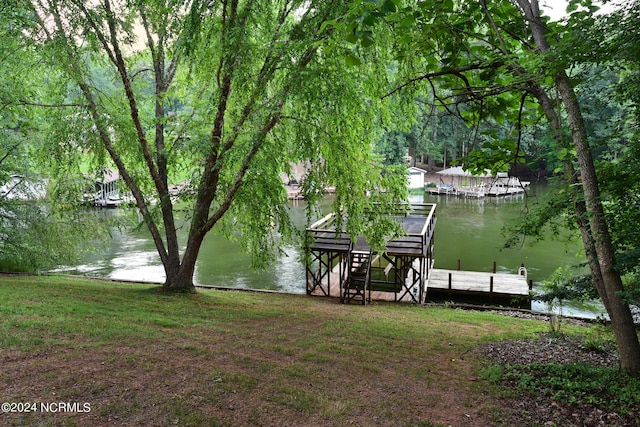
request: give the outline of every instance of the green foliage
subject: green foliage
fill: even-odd
[[[23,13],[33,18],[20,40],[41,56],[52,84],[46,85],[41,97],[66,108],[48,111],[48,143],[44,155],[52,159],[50,171],[55,178],[55,198],[69,204],[82,185],[82,173],[100,174],[105,167],[118,170],[149,228],[165,266],[171,265],[167,283],[182,265],[189,272],[203,236],[215,226],[253,255],[254,266],[264,266],[283,245],[297,237],[286,213],[286,197],[281,175],[289,175],[295,162],[309,166],[301,187],[310,204],[309,218],[326,187],[336,188],[335,211],[349,215],[348,231],[369,236],[376,242],[393,230],[383,222],[369,223],[363,213],[377,210],[380,203],[405,201],[407,191],[398,185],[405,171],[378,166],[372,144],[381,137],[381,127],[395,128],[403,100],[382,100],[388,86],[390,52],[376,50],[369,32],[358,33],[358,37],[369,50],[366,64],[346,68],[344,62],[359,63],[355,50],[332,37],[328,23],[340,17],[347,6],[328,0],[281,2],[191,3],[144,1],[113,4],[66,1],[44,1]],[[175,233],[176,214],[182,209],[191,226],[187,247],[182,252]],[[167,188],[180,183],[179,205]],[[390,4],[380,4],[387,13],[396,11]]]
[[[583,302],[587,302],[598,296],[589,275],[580,275],[575,273],[572,266],[564,266],[559,268],[547,279],[542,282],[541,291],[533,297],[537,300],[546,302],[551,306],[569,301]]]
[[[625,298],[629,303],[636,304],[640,301],[640,237],[636,225],[640,219],[640,180],[637,173],[637,166],[640,159],[640,140],[636,134],[627,140],[620,157],[613,161],[602,161],[598,163],[602,195],[605,200],[603,204],[610,229],[612,240],[616,248],[616,267],[622,274],[625,285]]]
[[[408,152],[409,148],[408,135],[405,133],[397,131],[386,132],[376,144],[376,152],[382,156],[385,164],[401,164],[405,163],[405,157]]]
[[[408,125],[400,130],[387,131],[376,143],[376,151],[383,156],[385,164],[404,164],[406,154],[417,160],[426,157],[432,161],[447,164],[461,156],[465,155],[473,144],[472,139],[475,131],[467,126],[462,118],[452,114],[445,109],[438,107],[438,102],[430,96],[426,97],[418,91],[412,105],[407,109],[406,118],[412,118]]]
[[[521,246],[525,241],[535,243],[548,238],[564,241],[572,241],[576,238],[573,231],[576,222],[572,216],[573,188],[563,186],[558,180],[554,180],[548,185],[553,185],[554,191],[546,192],[544,197],[528,199],[520,217],[515,223],[505,224],[503,231],[505,238],[504,248]]]
[[[611,352],[615,351],[616,346],[612,331],[611,325],[601,324],[595,324],[586,330],[583,336],[583,344],[586,349],[591,351],[604,353],[607,352]]]
[[[378,50],[383,46],[393,50],[399,68],[394,77],[392,94],[402,90],[404,94],[423,91],[447,114],[463,120],[470,130],[466,136],[455,135],[453,158],[464,157],[457,161],[473,171],[505,171],[513,164],[523,162],[533,141],[524,137],[526,125],[535,123],[538,109],[527,97],[527,77],[536,80],[546,78],[538,75],[549,69],[549,58],[544,59],[544,65],[535,53],[527,51],[522,44],[531,43],[530,37],[515,23],[521,12],[510,2],[468,3],[450,2],[411,2],[400,4],[394,9],[386,8],[382,2],[360,2],[350,7],[349,13],[343,21],[334,24],[347,42],[361,47],[357,51],[363,60],[372,43],[365,41],[372,37]],[[427,150],[428,156],[447,152],[446,132],[434,129],[431,141],[435,149]],[[556,29],[555,24],[548,23],[550,30]]]
[[[43,202],[24,202],[14,201],[10,203],[5,201],[2,205],[2,212],[0,216],[2,236],[0,240],[0,271],[38,272],[64,265],[70,265],[76,262],[87,252],[103,247],[109,223],[98,215],[97,211],[53,212]]]
[[[535,300],[544,302],[548,305],[548,310],[552,315],[550,322],[550,332],[560,335],[561,329],[562,315],[563,307],[568,303],[588,304],[597,298],[597,293],[590,276],[577,274],[573,270],[574,267],[568,266],[559,267],[549,278],[543,280],[539,290],[531,297]]]
[[[636,412],[640,401],[640,379],[621,372],[616,368],[600,367],[584,364],[555,365],[551,364],[532,364],[530,365],[516,365],[505,367],[499,380],[512,384],[521,392],[533,398],[544,398],[577,406],[584,405],[592,405],[599,409],[614,410],[624,416]]]
[[[638,45],[635,41],[639,38],[640,1],[635,0],[617,4],[615,12],[601,17],[590,30],[586,40],[591,42],[589,53],[590,59],[612,70],[621,80],[616,87],[616,92],[624,102],[629,102],[634,111],[636,124],[640,119],[640,98],[637,90],[640,83],[639,62],[640,54]]]
[[[640,100],[638,96],[640,85],[639,73],[640,65],[637,43],[632,42],[637,38],[640,2],[636,0],[619,5],[615,13],[602,17],[591,30],[590,39],[601,42],[594,46],[593,55],[595,61],[615,75],[611,80],[614,93],[609,90],[610,104],[614,100],[626,107],[623,114],[608,114],[615,120],[610,120],[610,126],[614,131],[609,139],[602,144],[600,149],[604,154],[598,165],[598,170],[603,197],[606,201],[604,207],[613,241],[616,247],[616,268],[622,273],[625,284],[624,296],[629,303],[637,304],[640,300],[640,268],[639,257],[640,237],[636,225],[640,219],[640,183],[637,172],[637,166],[640,159]],[[607,150],[612,142],[613,150]]]
[[[98,215],[83,212],[83,207],[65,205],[51,189],[56,185],[46,178],[53,162],[51,156],[44,156],[43,141],[47,127],[48,109],[52,106],[44,95],[48,86],[52,90],[58,90],[55,73],[46,74],[41,71],[42,64],[37,54],[21,36],[25,35],[23,30],[31,26],[27,5],[4,1],[0,9],[0,122],[0,226],[0,271],[19,271],[36,272],[75,262],[84,252],[100,245],[95,239],[106,236],[107,224]],[[64,183],[72,175],[62,175]]]

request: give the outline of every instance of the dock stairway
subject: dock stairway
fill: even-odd
[[[371,264],[372,258],[372,251],[367,252],[351,250],[348,256],[348,274],[342,288],[341,299],[341,303],[354,302],[358,302],[364,305],[370,301]]]

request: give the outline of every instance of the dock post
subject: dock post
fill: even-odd
[[[492,296],[494,289],[494,277],[492,276],[490,276],[490,293]]]
[[[496,271],[497,265],[495,260],[493,263],[493,272],[495,275]]]
[[[460,271],[461,269],[461,261],[459,258],[458,260],[457,267],[458,265],[457,270]]]
[[[452,288],[452,273],[449,273],[448,276],[448,289],[451,290]]]

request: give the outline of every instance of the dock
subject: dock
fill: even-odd
[[[488,303],[523,308],[530,308],[530,285],[527,281],[526,271],[521,266],[520,274],[500,273],[493,273],[470,271],[438,269],[432,269],[427,282],[427,301],[452,301],[470,303]]]
[[[433,264],[433,242],[436,217],[435,212],[436,204],[413,204],[409,207],[401,206],[388,215],[404,229],[403,234],[387,242],[385,251],[381,253],[374,252],[363,236],[353,237],[342,228],[346,219],[338,220],[335,214],[329,214],[306,229],[307,251],[309,255],[306,263],[307,295],[339,296],[342,303],[353,302],[368,304],[380,291],[396,302],[407,300],[416,303],[423,303],[426,290],[425,284],[429,271]]]
[[[440,195],[455,196],[469,198],[500,197],[515,196],[524,196],[526,193],[525,187],[529,185],[528,181],[522,186],[479,186],[475,187],[463,186],[458,187],[443,185],[436,187],[425,187],[425,191],[433,195]]]
[[[401,208],[388,215],[402,226],[404,233],[388,241],[383,252],[374,252],[363,236],[353,237],[342,228],[347,219],[338,220],[335,214],[329,214],[306,229],[305,238],[307,255],[305,264],[306,274],[306,289],[308,295],[338,297],[342,303],[357,303],[366,304],[374,300],[404,302],[422,304],[432,301],[445,301],[499,305],[523,308],[530,307],[530,290],[523,265],[518,274],[495,273],[489,273],[434,269],[434,241],[436,218],[436,204],[413,204],[409,207]]]
[[[530,296],[531,287],[524,275],[509,273],[494,273],[440,269],[431,269],[429,276],[425,283],[425,292],[424,303],[431,302],[445,302],[466,303],[480,305],[497,305],[528,309],[531,309]],[[413,288],[411,293],[398,296],[390,292],[371,290],[370,295],[370,301],[416,302],[417,296],[417,288]],[[324,292],[317,288],[308,294],[316,296],[330,296],[339,297],[342,291],[338,274],[334,272]]]
[[[501,197],[519,195],[525,195],[526,189],[530,185],[530,181],[520,181],[518,177],[510,176],[504,172],[499,172],[493,177],[488,170],[481,174],[473,174],[469,171],[465,171],[460,165],[437,172],[437,174],[441,176],[439,185],[435,185],[431,182],[431,186],[425,186],[425,190],[431,194],[436,195],[448,195],[471,198],[496,197]]]

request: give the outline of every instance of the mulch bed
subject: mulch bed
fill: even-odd
[[[504,366],[516,365],[549,364],[563,365],[581,363],[599,367],[618,367],[619,363],[615,349],[594,350],[585,345],[582,339],[563,335],[541,334],[538,339],[504,340],[506,341],[488,343],[478,348],[477,352],[492,362]],[[633,414],[623,416],[613,411],[606,411],[591,405],[572,405],[542,397],[533,396],[529,399],[505,398],[504,407],[508,409],[502,415],[503,425],[538,426],[588,427],[595,426],[637,426],[640,419],[640,408]]]

